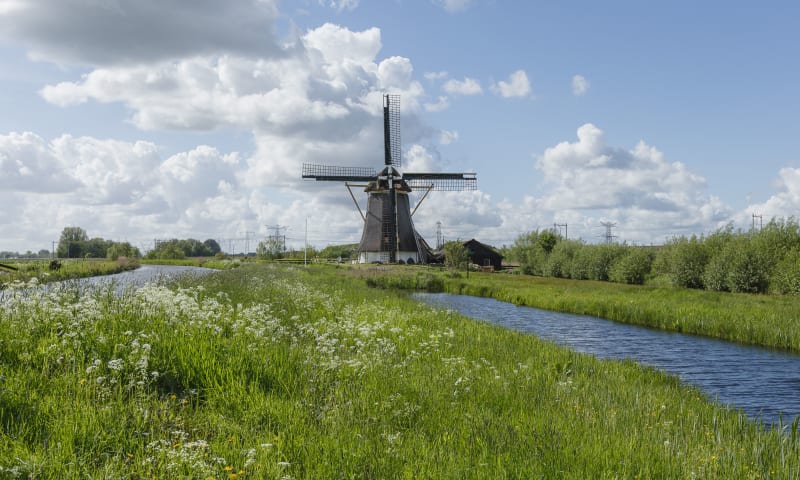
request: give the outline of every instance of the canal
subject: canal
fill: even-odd
[[[539,336],[575,350],[602,358],[627,359],[677,375],[683,382],[698,387],[711,398],[732,408],[739,408],[750,418],[774,425],[782,419],[783,424],[789,424],[800,412],[800,355],[759,347],[743,345],[715,339],[665,331],[615,322],[589,316],[566,314],[519,306],[493,299],[449,294],[418,293],[412,296],[417,300],[433,306],[454,310],[466,316]]]

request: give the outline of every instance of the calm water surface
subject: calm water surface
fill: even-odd
[[[116,274],[66,280],[44,284],[36,288],[52,289],[77,287],[83,289],[102,288],[110,284],[119,293],[130,287],[142,286],[147,283],[170,279],[186,275],[204,275],[214,272],[215,270],[201,267],[160,265],[146,265],[141,266],[135,270],[127,271]],[[0,290],[0,301],[12,293]]]
[[[800,412],[800,355],[758,347],[741,345],[724,341],[624,324],[593,317],[558,313],[527,307],[522,307],[492,299],[448,294],[422,294],[414,294],[414,298],[430,305],[454,310],[464,315],[516,330],[531,333],[581,352],[603,358],[630,359],[677,375],[686,383],[699,387],[711,398],[735,408],[740,408],[752,419],[762,418],[766,424],[776,424],[782,412],[783,424],[790,423]]]

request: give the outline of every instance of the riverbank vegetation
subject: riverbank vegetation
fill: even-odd
[[[464,272],[407,267],[401,268],[377,267],[341,269],[340,273],[361,278],[370,286],[393,289],[422,290],[490,297],[516,304],[567,313],[590,315],[621,322],[642,325],[665,330],[702,335],[743,343],[778,348],[800,352],[800,303],[795,295],[763,295],[708,291],[667,286],[630,285],[607,282],[492,273],[470,272],[468,277]]]
[[[602,361],[529,336],[417,304],[392,291],[366,288],[363,281],[339,275],[343,268],[253,265],[185,281],[177,288],[154,284],[116,296],[110,289],[93,293],[20,291],[0,302],[0,474],[4,478],[295,478],[797,478],[800,462],[797,422],[782,431],[766,430],[735,412],[713,405],[694,389],[681,386],[677,378],[625,361]]]
[[[50,260],[16,260],[12,261],[4,260],[2,264],[13,268],[0,268],[0,289],[14,282],[27,282],[35,278],[38,283],[46,283],[71,279],[113,274],[135,269],[139,267],[139,261],[135,258],[119,257],[115,260],[91,259],[67,259],[54,261]]]
[[[223,270],[232,268],[236,268],[247,262],[254,262],[245,257],[240,258],[238,257],[230,258],[224,255],[218,255],[213,257],[194,257],[177,259],[145,258],[140,260],[142,264],[159,265],[184,266],[188,266],[210,268],[219,270]]]
[[[787,219],[773,219],[761,228],[744,231],[734,231],[732,226],[725,227],[706,236],[676,237],[659,247],[635,246],[620,244],[587,244],[579,240],[567,240],[548,230],[531,232],[520,236],[508,251],[510,259],[518,262],[523,273],[539,276],[636,284],[672,285],[679,287],[727,292],[754,293],[800,294],[800,224],[795,217]]]

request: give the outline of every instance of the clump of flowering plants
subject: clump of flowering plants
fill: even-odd
[[[0,306],[0,478],[398,478],[592,477],[649,478],[791,478],[798,469],[798,443],[791,435],[765,430],[736,413],[714,405],[670,376],[626,362],[600,361],[531,337],[418,305],[401,294],[370,289],[352,276],[339,276],[340,269],[260,265],[244,267],[172,284],[152,284],[123,291],[17,287],[5,290]]]

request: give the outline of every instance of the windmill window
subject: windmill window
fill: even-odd
[[[490,266],[490,259],[485,257],[483,262],[484,266]]]

